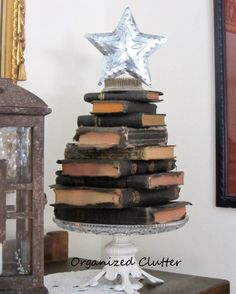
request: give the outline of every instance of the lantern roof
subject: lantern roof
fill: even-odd
[[[0,114],[33,115],[38,115],[43,116],[49,114],[51,110],[45,102],[35,95],[23,88],[15,84],[9,79],[0,79]]]

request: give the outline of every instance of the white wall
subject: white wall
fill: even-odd
[[[234,245],[236,241],[235,231],[236,213],[235,209],[215,208],[215,117],[214,76],[213,1],[207,0],[144,0],[106,0],[100,1],[72,0],[68,1],[56,0],[27,1],[26,34],[27,40],[26,61],[28,81],[20,84],[42,97],[54,111],[46,120],[45,165],[45,189],[50,204],[54,201],[53,193],[46,187],[54,182],[54,173],[57,168],[56,160],[62,158],[65,144],[71,140],[76,126],[77,115],[88,113],[91,109],[82,99],[84,93],[99,89],[97,83],[102,63],[102,55],[83,38],[83,33],[94,32],[108,32],[114,29],[125,7],[130,6],[139,28],[142,32],[169,35],[169,42],[150,58],[150,67],[154,89],[163,90],[165,99],[157,110],[166,113],[169,133],[169,142],[177,145],[176,150],[178,169],[185,171],[185,184],[181,192],[181,199],[192,201],[193,207],[189,208],[190,221],[184,228],[178,231],[164,234],[133,238],[140,250],[139,256],[149,256],[153,259],[159,259],[163,257],[171,257],[182,261],[178,268],[169,268],[165,270],[229,279],[231,283],[231,292],[236,294],[236,265]],[[94,258],[99,258],[101,253],[101,243],[105,244],[109,239],[96,236],[72,233],[70,241],[70,255]],[[48,205],[45,212],[45,226],[48,231],[56,228],[52,221],[52,209]]]
[[[83,103],[83,94],[90,89],[95,91],[97,87],[97,79],[102,58],[88,43],[84,36],[87,31],[92,31],[97,28],[100,32],[104,30],[104,3],[101,1],[92,4],[85,0],[81,1],[73,0],[67,1],[59,0],[47,1],[45,0],[37,1],[27,0],[26,25],[26,32],[27,46],[25,55],[27,72],[27,81],[19,84],[43,98],[52,110],[52,114],[46,117],[45,150],[45,190],[48,200],[48,204],[45,210],[45,227],[46,231],[58,229],[52,220],[53,214],[53,208],[48,205],[54,202],[54,192],[47,187],[55,182],[55,171],[60,167],[56,163],[56,159],[63,159],[63,155],[66,143],[72,141],[76,128],[77,120],[77,116],[82,113],[86,113],[90,111],[89,105]],[[72,233],[70,235],[70,255],[96,258],[100,257],[101,243],[101,237],[97,236]]]

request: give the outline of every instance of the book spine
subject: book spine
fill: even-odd
[[[170,172],[165,172],[163,173],[148,174],[144,174],[138,175],[139,174],[128,176],[127,179],[127,185],[128,187],[132,187],[138,189],[154,189],[158,187],[161,187],[173,185],[182,185],[183,183],[182,178],[183,180],[183,172],[174,172],[168,173]],[[151,185],[151,178],[161,178],[163,179],[165,183],[161,185],[155,186]],[[174,179],[175,177],[175,183],[171,182],[170,178]]]
[[[131,161],[127,160],[114,161],[106,160],[82,160],[71,159],[73,160],[57,160],[57,163],[60,164],[75,163],[73,164],[79,163],[77,164],[84,163],[94,163],[98,162],[102,164],[104,163],[105,164],[109,163],[113,165],[119,172],[117,173],[117,177],[139,174],[144,174],[149,173],[149,174],[172,171],[175,167],[176,169],[175,159],[150,160],[149,161],[139,160],[135,160]]]
[[[160,101],[159,96],[163,94],[163,93],[155,91],[147,91],[143,90],[145,91],[131,91],[111,92],[89,93],[88,93],[84,95],[84,99],[85,101],[90,103],[94,101],[95,100],[120,100],[137,101],[148,102],[153,101],[151,102],[156,102]]]
[[[80,126],[77,130],[75,135],[73,139],[78,142],[80,141],[80,136],[87,133],[94,132],[99,133],[102,137],[103,133],[115,133],[119,134],[120,138],[120,142],[115,147],[122,148],[127,148],[139,146],[167,145],[168,136],[166,127],[161,126],[159,127],[153,127],[137,129],[130,128],[124,127],[111,128],[101,127],[88,127]],[[107,147],[114,147],[114,145]]]
[[[146,224],[150,224],[154,222],[154,217],[149,208],[133,209],[115,209],[89,208],[91,209],[70,206],[68,205],[62,205],[54,205],[54,213],[57,219],[75,222],[99,224],[129,225]]]
[[[77,125],[78,127],[83,126],[92,126],[96,127],[101,126],[99,123],[99,121],[96,116],[92,115],[81,115],[83,116],[78,116],[77,121]]]
[[[141,161],[130,161],[131,166],[130,170],[130,174],[140,174],[151,173],[164,172],[172,170],[176,167],[176,163],[175,165],[176,160],[174,159],[163,159],[165,160],[161,160]]]
[[[56,179],[56,184],[67,186],[84,186],[88,187],[107,188],[122,188],[145,189],[153,189],[150,185],[149,179],[150,175],[146,174],[141,175],[137,176],[125,176],[119,178],[103,177],[92,177],[74,176],[64,175],[60,174]],[[161,187],[164,187],[168,185],[165,185]]]
[[[112,149],[100,150],[96,150],[96,148],[91,149],[87,149],[79,148],[79,146],[75,143],[69,143],[66,145],[65,154],[65,159],[97,159],[118,160],[146,160],[144,152],[142,148],[138,149],[139,148],[121,149]]]
[[[136,102],[124,101],[125,106],[124,113],[135,113],[140,112],[150,114],[156,114],[156,110],[157,106],[154,104],[140,103]]]
[[[119,177],[123,177],[128,175],[131,174],[132,169],[133,167],[131,162],[126,160],[127,161],[117,161],[116,164],[116,168],[119,169]]]
[[[72,143],[67,143],[66,147],[64,155],[65,155],[65,159],[97,159],[118,160],[145,160],[144,155],[142,148],[141,149],[109,149],[103,150],[89,149],[85,149],[79,148],[78,144]]]
[[[147,189],[151,188],[149,186],[149,175],[143,175],[143,177],[139,178],[139,180],[137,181],[135,176],[128,176],[127,179],[127,186],[130,187],[140,189]]]
[[[134,128],[140,128],[144,127],[142,117],[143,119],[143,113],[129,113],[131,114],[115,115],[111,116],[107,115],[104,117],[105,116],[93,115],[86,115],[78,116],[77,120],[77,124],[79,128],[81,126],[100,127],[117,127],[124,126]],[[166,116],[163,114],[155,114],[158,116]],[[154,127],[157,124],[153,124]]]
[[[122,114],[133,113],[141,113],[152,114],[156,114],[156,110],[157,106],[155,104],[149,103],[143,103],[127,101],[123,100],[124,101],[118,100],[114,100],[113,103],[117,103],[122,105],[123,109],[118,112],[114,111],[97,111],[92,111],[92,114],[97,115],[108,115],[112,113],[119,114],[124,113]],[[103,103],[100,101],[95,100],[94,102],[93,100],[93,105],[98,104]],[[108,102],[107,100],[106,104],[109,103],[112,105],[112,101]],[[94,110],[94,106],[93,106],[93,110]],[[103,104],[99,105],[101,106]]]
[[[165,145],[167,144],[168,138],[167,129],[164,127],[159,127],[157,128],[151,128],[135,129],[123,128],[122,132],[120,148],[132,147],[141,146]]]
[[[81,207],[77,207],[69,205],[61,204],[56,204],[52,205],[54,208],[54,213],[57,219],[74,222],[89,223],[97,224],[118,225],[133,225],[154,224],[154,213],[162,210],[166,208],[175,208],[182,207],[187,205],[191,205],[191,203],[183,201],[181,202],[179,201],[153,208],[148,207],[142,208],[115,209],[108,208],[106,209],[100,208],[91,208],[89,209]]]
[[[83,126],[104,127],[114,127],[125,126],[129,127],[138,128],[143,127],[142,120],[142,113],[133,113],[129,114],[109,116],[108,115],[104,117],[104,116],[87,115],[81,116],[78,117],[77,122],[78,127]]]
[[[110,177],[106,176],[100,177],[71,176],[67,175],[63,175],[61,171],[57,171],[56,173],[58,176],[62,176],[57,179],[57,184],[77,186],[91,186],[106,187],[110,188],[114,187],[127,187],[127,182],[126,184],[125,176],[152,173],[167,172],[175,168],[175,159],[166,159],[168,160],[146,161],[126,161],[114,162],[114,165],[119,171],[118,177],[114,177],[120,179],[119,181],[115,181]],[[58,161],[58,162],[63,164],[63,161]],[[103,161],[104,163],[107,161]]]
[[[73,143],[68,143],[66,146],[64,154],[66,160],[79,159],[92,160],[90,159],[103,160],[101,159],[107,160],[111,160],[115,161],[116,160],[155,160],[168,159],[168,157],[155,159],[154,157],[150,158],[147,157],[145,147],[129,148],[124,149],[118,148],[103,149],[89,148],[84,148],[77,145],[79,144]],[[156,146],[164,148],[167,147],[172,147],[173,149],[173,146],[168,146],[168,145],[164,147],[162,146]],[[172,155],[170,158],[174,158]]]
[[[56,179],[56,184],[58,184],[66,186],[84,186],[88,187],[107,188],[126,188],[127,186],[127,181],[126,177],[123,177],[116,179],[108,177],[78,177],[63,175],[59,175]]]
[[[130,189],[125,189],[120,201],[121,201],[120,204],[122,208],[135,207],[143,207],[154,206],[168,203],[170,201],[178,199],[179,195],[180,188],[177,186],[168,186],[170,187],[161,188],[153,190],[148,190],[142,189],[138,190]]]
[[[173,186],[163,187],[153,190],[138,189],[128,188],[123,189],[121,188],[115,189],[111,189],[103,187],[102,188],[94,187],[87,187],[71,188],[71,186],[61,186],[59,187],[55,186],[54,191],[56,195],[56,200],[62,201],[66,204],[70,204],[70,198],[68,199],[68,203],[65,199],[61,200],[58,190],[59,191],[63,190],[63,194],[70,195],[78,190],[80,191],[82,190],[98,192],[102,193],[98,199],[97,197],[97,203],[92,203],[82,204],[78,205],[84,207],[97,208],[112,208],[116,209],[138,207],[146,207],[159,205],[167,203],[178,198],[180,189],[178,186]],[[112,193],[118,197],[113,197],[109,200],[103,200],[107,193]]]

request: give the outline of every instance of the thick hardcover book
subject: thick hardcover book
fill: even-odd
[[[171,202],[167,204],[154,207],[140,207],[124,209],[118,209],[86,208],[76,207],[68,205],[60,204],[54,204],[54,213],[56,218],[62,220],[81,223],[88,223],[114,225],[140,225],[160,223],[166,223],[180,220],[186,217],[186,206],[190,204],[189,202],[182,201],[180,202]]]
[[[128,176],[127,179],[127,186],[139,189],[139,188],[144,189],[155,189],[161,187],[173,185],[183,185],[184,183],[184,173],[182,172],[168,172],[164,173],[152,174],[136,175]]]
[[[106,207],[117,208],[134,207],[141,206],[139,207],[157,205],[167,203],[172,200],[176,200],[179,196],[180,187],[176,186],[171,186],[157,189],[153,190],[146,190],[142,189],[138,190],[130,189],[110,189],[90,187],[75,187],[59,186],[54,186],[55,197],[55,203],[60,204],[64,204],[87,207],[97,207],[108,208]]]
[[[161,187],[173,185],[183,185],[184,181],[184,172],[174,172],[155,174],[147,174],[131,176],[117,178],[105,177],[73,176],[63,175],[61,171],[56,172],[58,176],[55,183],[67,186],[85,186],[105,188],[123,188],[146,189],[155,189]]]
[[[163,93],[158,91],[151,91],[144,90],[140,91],[128,91],[100,92],[88,93],[84,95],[84,100],[87,102],[92,102],[95,100],[126,100],[130,101],[149,102],[156,102],[161,101],[159,96],[163,95]]]
[[[79,147],[78,144],[72,143],[67,143],[65,151],[65,159],[97,159],[120,160],[152,160],[169,159],[174,158],[174,145],[160,146],[156,146],[140,147],[121,149],[122,148],[102,149],[98,150],[94,148],[88,149],[90,148],[84,149]]]
[[[121,160],[117,161],[111,160],[59,160],[56,162],[62,165],[62,175],[78,176],[89,177],[112,177],[116,178],[129,175],[136,174],[155,173],[160,172],[164,172],[172,170],[175,168],[175,159],[165,159],[167,160],[145,161],[129,161]]]
[[[140,128],[114,127],[86,127],[82,126],[77,129],[74,139],[81,148],[93,147],[100,148],[110,148],[114,147],[125,148],[129,148],[137,146],[165,145],[167,144],[168,135],[166,127],[163,126],[146,128]]]
[[[92,113],[96,114],[100,114],[121,113],[133,113],[140,112],[144,113],[155,114],[156,112],[156,108],[157,108],[155,104],[142,103],[127,101],[120,101],[116,100],[118,101],[93,101],[92,112]]]
[[[78,127],[83,126],[106,127],[114,127],[125,126],[135,128],[147,127],[156,126],[164,126],[165,124],[165,114],[155,114],[133,113],[129,113],[131,114],[116,115],[110,116],[88,115],[78,116],[77,123]]]
[[[127,177],[114,178],[105,176],[99,177],[79,176],[62,175],[62,171],[57,171],[56,174],[57,175],[56,179],[56,183],[57,185],[70,186],[68,187],[79,186],[83,187],[85,186],[89,187],[104,188],[128,188],[127,185]]]

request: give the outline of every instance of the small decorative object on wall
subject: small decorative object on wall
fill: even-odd
[[[18,294],[22,293],[27,294],[36,293],[40,294],[47,293],[47,289],[43,286],[44,260],[43,248],[44,244],[43,219],[43,214],[45,199],[43,188],[43,159],[44,127],[44,116],[50,112],[46,104],[40,99],[31,93],[16,85],[9,79],[0,79],[0,293],[13,294]]]
[[[14,82],[24,80],[26,79],[24,60],[25,38],[24,34],[25,12],[25,0],[0,0],[0,78],[11,78]]]
[[[236,42],[236,2],[233,0],[214,0],[215,18],[215,58],[216,80],[216,170],[217,190],[216,205],[223,207],[236,207],[236,114]]]

